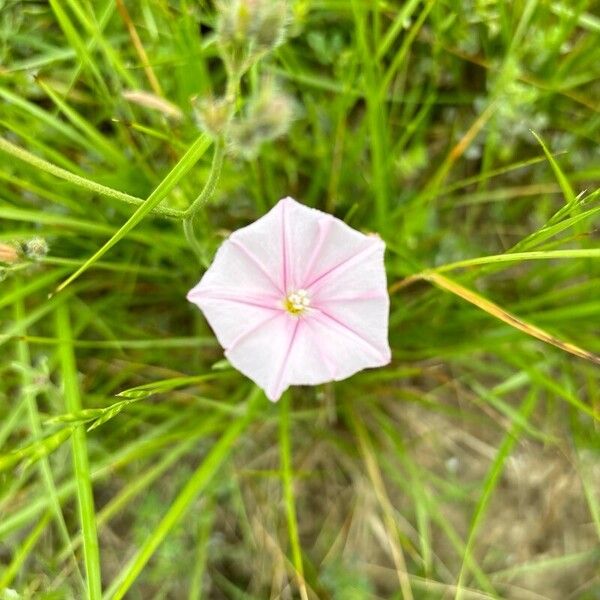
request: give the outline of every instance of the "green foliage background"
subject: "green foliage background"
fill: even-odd
[[[0,440],[0,598],[297,598],[482,598],[590,600],[600,596],[599,279],[600,18],[593,0],[406,0],[298,0],[291,2],[286,41],[252,65],[234,95],[241,115],[270,81],[294,100],[294,119],[287,134],[266,142],[249,154],[229,147],[215,192],[194,221],[195,252],[182,230],[181,217],[209,180],[214,144],[198,127],[198,102],[224,94],[227,78],[214,36],[217,6],[194,0],[65,0],[0,2],[0,250]],[[335,214],[363,232],[377,232],[387,243],[392,365],[333,385],[295,389],[275,406],[227,364],[204,318],[184,298],[228,232],[249,223],[286,195]],[[36,236],[47,241],[48,255],[26,246]],[[87,269],[57,292],[58,286],[85,263]]]

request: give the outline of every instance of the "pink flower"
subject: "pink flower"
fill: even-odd
[[[202,310],[232,364],[262,388],[270,400],[277,401],[289,385],[312,385],[346,378],[365,368],[389,364],[391,354],[387,339],[389,303],[383,257],[385,246],[380,238],[360,233],[333,216],[305,206],[290,198],[285,198],[256,222],[234,232],[219,248],[213,263],[187,297]]]

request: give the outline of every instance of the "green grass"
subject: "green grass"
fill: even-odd
[[[73,458],[74,475],[77,488],[78,510],[83,540],[83,551],[86,575],[87,592],[90,598],[96,600],[101,598],[101,580],[99,550],[97,535],[96,519],[91,481],[86,435],[83,425],[77,425],[73,430],[71,436],[71,450]],[[60,304],[56,311],[55,328],[56,336],[60,341],[59,350],[60,366],[63,385],[62,393],[64,397],[66,410],[74,414],[81,409],[81,400],[74,353],[71,341],[72,337],[69,313],[65,304]]]
[[[227,73],[214,38],[215,3],[187,0],[0,2],[0,249],[42,236],[50,247],[48,255],[0,264],[0,598],[205,599],[322,598],[334,600],[472,598],[590,600],[600,593],[597,567],[600,560],[600,275],[598,229],[600,210],[600,24],[593,1],[294,0],[285,42],[260,56],[241,77]],[[286,195],[336,215],[361,231],[378,233],[387,244],[386,265],[391,297],[390,330],[393,363],[332,385],[293,389],[275,406],[225,362],[216,339],[198,311],[185,300],[227,233],[252,222]],[[251,149],[235,144],[230,130],[211,136],[199,128],[200,101],[228,94],[227,118],[248,114],[253,97],[274,82],[294,100],[294,118],[285,134]]]

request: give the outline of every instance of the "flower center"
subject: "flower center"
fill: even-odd
[[[299,289],[288,294],[284,301],[283,300],[284,307],[291,315],[298,316],[306,312],[310,305],[310,299],[307,291],[303,289]]]

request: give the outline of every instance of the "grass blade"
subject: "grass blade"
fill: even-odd
[[[53,164],[0,137],[0,149],[9,155],[63,180],[67,181],[72,184],[92,192],[130,204],[137,205],[143,205],[145,201],[141,198],[116,190],[75,174],[67,170]],[[163,208],[157,206],[152,210],[159,214],[172,217],[181,217],[181,212],[173,209]]]
[[[102,595],[100,561],[96,525],[96,518],[90,472],[85,430],[81,425],[74,428],[72,439],[72,447],[79,511],[83,540],[84,558],[87,582],[87,599],[92,600],[100,600]],[[56,317],[55,321],[56,335],[61,341],[59,350],[66,408],[70,412],[76,412],[81,410],[81,404],[78,377],[72,343],[70,320],[67,307],[63,304],[59,304],[55,313]]]
[[[467,561],[471,554],[479,528],[484,518],[490,500],[502,473],[507,459],[518,440],[523,428],[521,422],[514,422],[512,428],[505,436],[499,447],[493,462],[489,469],[482,488],[481,493],[472,517],[469,533],[464,552],[465,557],[461,567],[457,583],[456,600],[464,599],[463,586],[468,570]],[[533,390],[525,399],[518,410],[521,419],[526,423],[535,408],[538,397]]]
[[[431,282],[437,286],[460,297],[496,318],[521,331],[532,337],[554,346],[566,352],[600,365],[600,357],[573,344],[559,339],[536,326],[521,319],[480,295],[450,279],[438,273],[432,272],[425,272],[418,277]]]
[[[180,492],[153,532],[145,541],[137,553],[114,579],[110,588],[105,594],[104,599],[119,600],[123,598],[154,553],[168,534],[179,522],[187,509],[200,492],[204,490],[229,454],[238,438],[249,424],[254,414],[258,401],[262,400],[263,396],[259,389],[255,388],[248,398],[248,405],[246,414],[233,421],[190,478],[188,482]]]
[[[568,205],[573,205],[576,201],[576,195],[566,176],[552,155],[544,142],[538,134],[532,130],[531,132],[542,147],[547,159],[551,166],[558,182],[563,192],[565,200]]]
[[[516,262],[522,261],[541,260],[571,259],[592,258],[600,258],[600,249],[596,248],[587,248],[583,249],[572,249],[545,251],[536,251],[486,256],[463,260],[443,265],[434,269],[437,272],[444,272],[456,269],[474,266]]]
[[[283,484],[283,491],[288,532],[292,553],[292,560],[296,574],[299,592],[302,600],[308,600],[308,595],[304,578],[304,571],[302,557],[302,552],[299,540],[298,525],[294,496],[290,433],[290,395],[288,391],[281,399],[280,404],[280,447],[281,473]]]
[[[30,429],[36,439],[40,439],[43,435],[37,400],[37,392],[32,374],[32,362],[28,343],[26,339],[27,331],[24,327],[20,332],[21,336],[17,343],[17,357],[20,365],[22,394],[26,403]],[[63,544],[70,546],[71,542],[67,526],[63,514],[57,492],[51,466],[46,456],[41,456],[39,460],[39,468],[40,478],[44,485],[47,495],[51,502],[51,509],[49,513],[53,515],[56,524]],[[16,298],[14,305],[14,315],[16,323],[22,323],[25,316],[25,308],[22,298]],[[70,557],[83,589],[84,584],[75,555],[71,552]],[[15,291],[19,291],[19,285],[14,286]]]
[[[50,513],[46,512],[29,534],[15,554],[11,562],[3,572],[0,578],[0,591],[5,591],[15,578],[40,537],[50,522]],[[9,598],[9,595],[4,595],[3,598]]]
[[[355,433],[363,460],[376,497],[382,511],[390,548],[394,563],[403,600],[413,600],[413,593],[402,546],[399,529],[394,514],[394,508],[387,493],[381,471],[378,464],[375,451],[363,422],[355,412],[352,406],[347,404],[348,416]]]
[[[178,182],[195,164],[207,149],[209,142],[205,135],[200,135],[188,150],[147,199],[118,231],[91,257],[78,269],[61,284],[57,287],[56,292],[60,292],[77,278],[104,255],[108,251],[122,239],[148,214],[156,207],[175,186]]]

